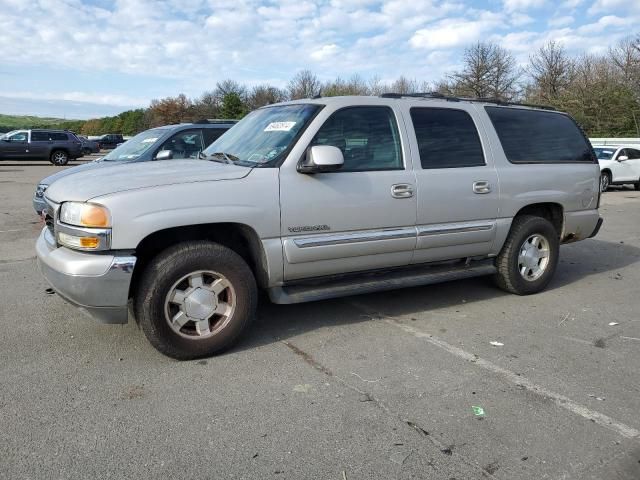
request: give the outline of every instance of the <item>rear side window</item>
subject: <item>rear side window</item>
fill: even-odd
[[[499,107],[485,107],[499,138],[506,156],[511,163],[554,163],[577,162],[595,162],[590,146],[576,124],[569,116],[559,113],[535,110],[529,110]]]
[[[53,132],[49,134],[51,135],[50,136],[51,140],[58,141],[67,141],[68,139],[67,133]]]
[[[479,136],[471,116],[465,111],[453,109],[431,108],[421,108],[411,108],[410,112],[417,140],[422,169],[431,169],[469,167],[486,165]]]
[[[31,136],[31,141],[49,141],[49,132],[32,131]]]

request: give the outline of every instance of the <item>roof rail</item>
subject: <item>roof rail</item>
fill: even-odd
[[[411,98],[432,98],[455,102],[462,101],[484,103],[491,103],[502,106],[521,106],[555,111],[557,109],[551,106],[507,101],[498,98],[466,97],[447,96],[437,92],[430,92],[426,93],[410,93],[406,94],[394,93],[384,93],[379,96],[382,98],[397,98],[397,99],[406,97]]]
[[[236,123],[240,120],[234,119],[208,119],[204,118],[206,119],[200,119],[191,123],[196,124],[217,124],[232,123]]]

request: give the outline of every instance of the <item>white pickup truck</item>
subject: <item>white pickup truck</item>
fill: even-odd
[[[211,355],[232,346],[251,323],[256,308],[258,288],[265,290],[274,303],[294,303],[425,284],[480,275],[492,275],[500,288],[518,294],[534,294],[549,284],[558,263],[559,245],[595,236],[602,222],[599,215],[600,172],[594,152],[581,130],[568,115],[546,109],[481,100],[389,94],[378,97],[343,97],[310,99],[272,105],[252,112],[205,150],[201,158],[119,165],[99,172],[80,171],[55,181],[44,193],[46,224],[36,246],[41,272],[61,296],[107,323],[127,322],[129,306],[150,342],[165,354],[182,359]]]

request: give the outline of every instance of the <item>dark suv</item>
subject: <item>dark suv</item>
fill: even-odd
[[[70,159],[75,159],[82,156],[82,143],[72,132],[61,130],[37,129],[29,130],[25,129],[8,132],[0,137],[0,159],[31,160],[48,160],[55,165],[66,165]]]
[[[126,163],[177,159],[198,158],[200,153],[235,124],[236,120],[212,120],[193,123],[170,125],[149,129],[135,136],[108,153],[104,157],[82,165],[56,172],[42,180],[37,186],[33,201],[34,210],[39,214],[46,205],[43,198],[45,191],[51,183],[69,174],[79,171],[121,165]]]
[[[100,149],[114,149],[120,144],[124,143],[125,140],[121,134],[104,134],[104,135],[97,137],[92,138],[93,141],[97,142]]]

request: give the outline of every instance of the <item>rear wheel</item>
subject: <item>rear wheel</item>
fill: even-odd
[[[605,193],[611,184],[611,174],[608,172],[603,172],[601,173],[600,182],[600,191]]]
[[[54,150],[51,154],[50,158],[50,162],[55,165],[59,166],[63,166],[67,164],[69,160],[68,154],[63,150]]]
[[[541,217],[526,215],[515,217],[509,234],[501,251],[496,260],[497,273],[496,280],[499,287],[509,292],[521,295],[537,293],[545,288],[551,279],[555,271],[559,255],[559,241],[558,234],[554,226],[547,220]]]
[[[640,190],[640,178],[634,185],[635,190]]]
[[[191,359],[215,354],[229,348],[237,341],[254,318],[257,300],[257,289],[253,274],[242,258],[230,249],[212,242],[199,241],[179,244],[164,251],[149,264],[143,273],[134,302],[136,318],[149,341],[161,352],[176,359]]]

